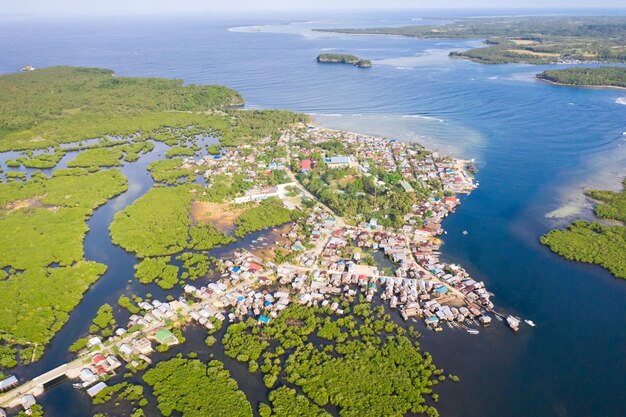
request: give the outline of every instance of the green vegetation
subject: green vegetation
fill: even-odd
[[[187,147],[176,146],[166,151],[166,158],[170,158],[178,156],[194,156],[196,152],[192,149]]]
[[[147,193],[125,209],[117,213],[110,227],[110,231],[113,243],[118,245],[130,252],[135,252],[139,257],[170,255],[181,251],[187,247],[188,236],[191,223],[188,212],[193,196],[192,190],[196,189],[189,185],[168,188],[162,187],[150,189]]]
[[[227,236],[224,232],[209,224],[199,225],[191,227],[189,231],[190,237],[189,248],[197,250],[208,250],[214,247],[228,244],[237,241],[234,238]]]
[[[619,87],[626,88],[626,67],[601,67],[585,68],[577,67],[558,70],[551,70],[545,71],[537,75],[537,78],[559,84],[575,86],[598,86]]]
[[[43,417],[44,415],[43,409],[41,405],[37,404],[34,404],[31,408],[29,413],[23,410],[19,412],[16,416],[17,417]]]
[[[158,160],[151,163],[148,167],[151,175],[155,182],[159,182],[172,185],[182,182],[191,182],[195,177],[194,168],[182,168],[183,160],[179,158],[164,160]]]
[[[113,316],[113,311],[111,305],[107,304],[103,304],[99,309],[96,316],[93,320],[93,324],[90,328],[90,333],[94,334],[99,332],[105,337],[109,337],[112,335],[116,325],[116,322]]]
[[[605,226],[597,222],[589,222],[580,220],[572,223],[564,230],[553,230],[540,238],[541,243],[548,246],[554,252],[570,260],[601,265],[617,277],[626,279],[626,226]],[[594,212],[598,218],[626,222],[626,179],[624,185],[624,190],[620,192],[593,190],[585,192],[588,196],[599,202],[596,206]]]
[[[132,314],[136,314],[140,312],[140,309],[134,304],[130,298],[125,296],[126,295],[121,295],[118,300],[118,305],[123,308],[127,310]]]
[[[211,225],[193,225],[189,216],[189,210],[191,202],[197,193],[198,186],[185,185],[176,187],[161,187],[153,188],[127,208],[116,214],[110,228],[113,243],[117,244],[128,251],[137,253],[141,257],[169,255],[177,253],[187,248],[199,250],[208,250],[216,246],[230,243],[235,241]]]
[[[178,282],[178,277],[179,267],[169,264],[170,258],[169,256],[165,257],[145,258],[139,263],[135,265],[136,272],[135,277],[142,283],[147,284],[152,282],[156,282],[160,286],[165,289],[172,289]]]
[[[237,228],[234,234],[238,237],[242,237],[250,233],[260,230],[277,226],[288,222],[292,220],[297,216],[299,212],[290,210],[284,207],[280,199],[273,197],[264,200],[257,206],[248,210],[239,217],[236,221]]]
[[[150,112],[160,112],[189,111],[200,112],[243,103],[242,97],[234,91],[221,86],[205,86],[183,85],[183,81],[151,78],[114,77],[112,71],[104,69],[72,67],[52,67],[25,73],[5,75],[0,78],[0,150],[41,148],[62,142],[70,142],[85,138],[100,137],[106,135],[128,135],[144,129],[143,116]],[[151,130],[168,123],[164,121],[152,126]]]
[[[371,61],[366,59],[362,59],[354,55],[348,54],[333,54],[325,53],[317,56],[317,62],[322,63],[339,63],[350,64],[362,68],[367,68],[371,67]]]
[[[23,183],[0,183],[0,267],[11,271],[9,275],[0,281],[0,292],[6,300],[14,300],[3,304],[0,320],[0,339],[11,345],[20,345],[22,349],[21,359],[28,362],[41,356],[43,347],[68,320],[69,314],[82,298],[82,294],[105,272],[107,266],[83,260],[83,239],[87,229],[86,220],[96,208],[126,189],[126,179],[117,169],[93,174],[78,172],[48,178],[42,175]]]
[[[151,386],[158,401],[158,407],[162,414],[167,417],[176,411],[187,417],[209,417],[213,416],[252,417],[252,409],[244,394],[238,387],[236,381],[231,378],[229,372],[225,370],[221,362],[214,360],[207,365],[198,360],[178,357],[159,363],[153,368],[147,371],[143,377],[144,381]]]
[[[404,216],[411,211],[412,205],[416,203],[420,197],[426,197],[432,194],[436,195],[441,194],[441,184],[437,183],[422,184],[411,182],[416,193],[407,193],[397,186],[402,177],[398,172],[392,172],[372,167],[370,176],[363,176],[359,169],[351,168],[340,168],[330,169],[321,161],[314,170],[307,173],[299,173],[298,178],[302,185],[312,193],[321,201],[341,216],[350,219],[360,218],[368,220],[372,218],[378,219],[379,223],[385,226],[401,227],[404,223]],[[382,181],[385,185],[380,185],[377,181]]]
[[[297,393],[294,389],[283,386],[269,393],[269,398],[272,404],[272,408],[266,417],[332,417],[326,411],[313,403],[306,397]]]
[[[210,264],[208,259],[206,255],[188,252],[187,252],[177,257],[177,259],[183,261],[183,267],[186,271],[187,276],[192,280],[202,277],[208,274]]]
[[[52,153],[41,153],[31,158],[18,158],[17,162],[21,162],[25,167],[39,169],[48,169],[52,168],[62,159],[65,154],[63,151],[56,151]]]
[[[487,47],[477,48],[462,52],[453,52],[449,55],[467,58],[480,63],[496,64],[520,62],[532,64],[545,64],[576,61],[626,62],[626,17],[621,16],[601,17],[590,16],[582,17],[548,16],[520,16],[515,17],[481,18],[458,20],[442,26],[414,26],[390,28],[348,29],[318,29],[319,31],[355,34],[377,34],[407,36],[420,38],[487,39]]]
[[[299,395],[284,387],[269,394],[274,409],[271,415],[315,416],[326,414],[319,408],[329,404],[338,407],[340,416],[402,416],[409,412],[437,416],[436,409],[426,404],[425,395],[437,398],[431,388],[446,377],[435,367],[430,356],[420,352],[416,331],[411,329],[408,333],[393,322],[382,307],[373,308],[368,304],[356,304],[341,317],[332,316],[328,308],[309,308],[293,304],[267,325],[259,326],[253,319],[229,326],[223,340],[225,354],[242,362],[249,362],[249,369],[254,369],[253,362],[259,365],[266,387],[288,383],[299,388],[304,395]],[[258,411],[269,416],[266,405]]]
[[[101,148],[89,149],[78,154],[76,158],[68,163],[68,167],[72,168],[75,167],[108,167],[121,165],[120,159],[122,158],[123,154],[122,150],[117,147],[112,147],[108,148]]]

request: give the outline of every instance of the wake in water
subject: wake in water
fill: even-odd
[[[626,97],[621,97],[617,99],[616,100],[615,102],[618,104],[625,105],[626,105]]]

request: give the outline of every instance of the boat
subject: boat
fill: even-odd
[[[82,384],[78,383],[74,383],[72,386],[74,387],[72,388],[78,389],[82,388]]]
[[[479,334],[479,330],[475,329],[469,329],[466,331],[470,334],[474,335]]]
[[[467,236],[468,235],[468,231],[467,230],[463,230],[463,232],[462,232],[464,236]]]
[[[527,324],[532,327],[534,327],[537,325],[531,320],[524,320],[526,324]]]
[[[518,331],[520,322],[518,319],[510,315],[506,318],[507,325],[514,331]]]

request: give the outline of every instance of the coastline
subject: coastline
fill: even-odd
[[[622,90],[626,90],[626,87],[617,86],[603,85],[578,85],[562,83],[553,81],[539,77],[537,73],[534,78],[541,82],[557,86],[564,87],[584,88],[587,89],[599,89]]]

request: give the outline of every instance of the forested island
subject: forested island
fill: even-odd
[[[362,59],[354,55],[348,54],[321,54],[316,57],[317,62],[322,63],[337,63],[350,64],[362,68],[368,68],[372,66],[371,61],[366,59]]]
[[[626,179],[623,183],[624,189],[620,192],[597,190],[589,190],[584,194],[599,203],[595,206],[594,212],[597,218],[621,223],[621,225],[604,225],[596,221],[591,222],[580,220],[574,222],[563,230],[553,230],[541,237],[541,243],[548,246],[554,252],[570,260],[601,265],[618,278],[626,279],[626,225]]]
[[[626,62],[626,17],[621,16],[601,17],[530,16],[489,18],[459,19],[445,25],[430,25],[387,28],[347,29],[315,29],[319,31],[353,34],[370,34],[393,35],[430,39],[442,38],[446,39],[486,39],[487,47],[475,48],[463,52],[452,51],[449,56],[466,58],[476,62],[487,64],[522,63],[539,64],[597,62],[609,62],[622,63]]]
[[[578,68],[571,68],[555,70],[548,70],[538,74],[536,78],[557,84],[570,86],[589,87],[607,87],[626,88],[626,67],[606,67]]]

